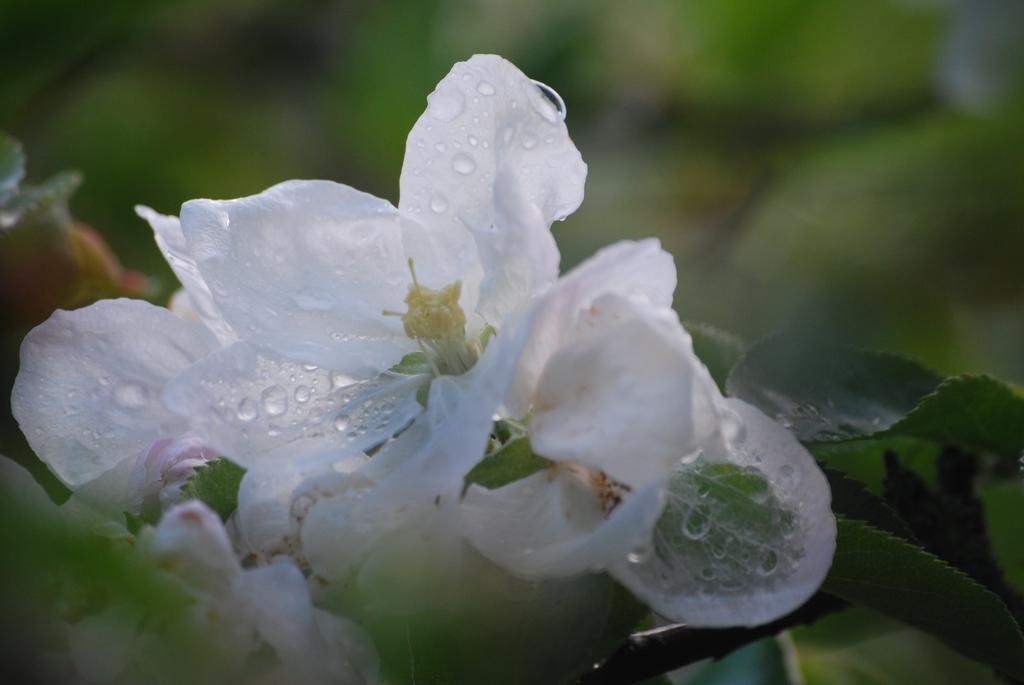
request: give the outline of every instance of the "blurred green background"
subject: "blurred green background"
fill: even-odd
[[[0,0],[0,127],[24,143],[32,181],[71,167],[84,173],[84,183],[70,203],[73,215],[96,229],[126,266],[152,277],[149,297],[163,303],[176,285],[146,226],[131,210],[136,202],[173,214],[190,197],[242,197],[288,178],[331,178],[395,201],[406,133],[425,106],[425,97],[454,62],[477,52],[497,52],[560,92],[568,105],[568,126],[590,169],[584,207],[555,229],[566,269],[614,240],[655,235],[675,254],[681,277],[676,304],[684,319],[716,324],[750,341],[782,326],[818,331],[852,343],[914,355],[943,372],[985,371],[1018,383],[1024,380],[1024,6],[1020,0],[644,0],[347,2],[324,0],[107,0]],[[60,276],[44,264],[33,282],[6,283],[0,302],[40,301],[29,315],[3,317],[0,369],[0,453],[31,459],[7,408],[21,336],[53,310],[46,283]]]

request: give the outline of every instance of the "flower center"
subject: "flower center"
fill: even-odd
[[[412,280],[405,302],[408,308],[405,313],[386,310],[382,313],[387,316],[398,316],[402,319],[406,336],[417,341],[435,375],[459,375],[469,370],[476,362],[482,352],[483,346],[481,341],[466,339],[466,316],[459,304],[461,292],[461,280],[435,290],[419,283],[415,272],[413,259],[408,262]]]

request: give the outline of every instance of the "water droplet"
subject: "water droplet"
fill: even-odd
[[[479,140],[476,136],[472,135],[469,135],[467,139],[470,145],[475,147],[479,144]]]
[[[454,156],[452,160],[452,168],[458,173],[464,175],[470,175],[476,168],[476,164],[470,156],[463,153],[461,153]]]
[[[448,207],[448,203],[445,197],[440,194],[435,194],[430,200],[430,209],[434,212],[439,214],[445,212]]]
[[[700,575],[703,580],[709,581],[714,580],[716,576],[716,570],[712,567],[708,566],[701,569]]]
[[[476,89],[480,94],[487,96],[491,96],[495,94],[495,90],[494,86],[490,83],[486,81],[482,81],[477,84]]]
[[[692,540],[700,540],[708,533],[711,527],[712,523],[711,519],[707,512],[701,507],[694,507],[689,512],[683,524],[682,529],[683,534],[688,538]]]
[[[772,575],[778,566],[779,558],[777,553],[770,549],[762,558],[757,570],[759,574],[766,576]]]
[[[288,408],[288,400],[286,391],[280,385],[272,385],[264,390],[261,395],[263,409],[270,416],[278,416],[286,412]]]
[[[531,80],[537,88],[530,91],[529,98],[532,106],[546,120],[553,124],[566,119],[567,109],[563,99],[553,88],[537,80]]]
[[[461,114],[464,108],[464,100],[460,91],[454,87],[450,87],[443,90],[436,90],[428,96],[428,111],[435,119],[446,122],[453,120]]]
[[[639,564],[644,563],[650,559],[653,553],[653,546],[649,543],[645,542],[637,546],[627,554],[627,558],[628,562],[634,564]]]
[[[536,137],[531,134],[531,133],[527,131],[522,134],[520,141],[523,148],[528,150],[535,147],[537,143]]]
[[[344,432],[348,428],[350,421],[350,417],[346,414],[339,414],[334,420],[334,426],[336,430],[340,432]]]
[[[312,372],[317,370],[318,366],[314,364],[308,363],[304,363],[303,365],[302,363],[302,368],[306,371]]]
[[[434,146],[437,151],[441,153],[444,153],[447,149],[447,145],[443,142],[437,142]]]
[[[297,402],[302,403],[307,402],[310,398],[311,393],[310,388],[304,385],[299,385],[294,392],[294,397]]]
[[[143,406],[147,403],[148,394],[146,388],[136,383],[129,382],[118,385],[114,390],[114,398],[117,404],[125,408],[137,408]]]
[[[237,418],[243,422],[252,422],[258,415],[259,411],[255,402],[249,398],[244,398],[239,404],[237,408]]]

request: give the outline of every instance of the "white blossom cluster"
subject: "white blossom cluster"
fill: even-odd
[[[386,560],[439,565],[457,575],[471,557],[533,582],[606,572],[661,617],[698,626],[754,625],[772,620],[799,606],[820,586],[836,545],[828,484],[812,458],[790,433],[754,408],[720,393],[671,305],[677,278],[672,257],[654,240],[616,243],[562,276],[551,226],[582,203],[587,168],[566,130],[563,105],[500,56],[477,56],[456,65],[437,87],[408,138],[398,206],[331,181],[286,181],[250,198],[186,201],[178,218],[138,207],[183,287],[168,309],[124,298],[56,314],[26,336],[12,410],[36,453],[75,494],[65,508],[102,526],[121,526],[125,512],[159,511],[159,523],[140,533],[139,552],[168,560],[214,615],[235,617],[232,630],[217,632],[241,664],[268,649],[281,682],[375,682],[378,672],[371,639],[355,622],[325,608],[332,589],[370,588]],[[245,468],[236,510],[226,524],[200,502],[182,501],[182,487],[199,465],[223,457]],[[515,440],[526,441],[543,466],[496,488],[466,481],[483,459],[501,460]]]

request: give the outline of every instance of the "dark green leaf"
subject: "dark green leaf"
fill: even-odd
[[[535,454],[532,450],[528,438],[519,438],[505,445],[492,454],[487,456],[468,473],[465,479],[466,484],[477,484],[489,489],[495,489],[523,478],[548,467],[551,462]]]
[[[822,589],[847,601],[873,609],[937,637],[964,654],[1017,678],[1024,678],[1024,640],[1019,627],[999,598],[970,578],[919,547],[865,523],[839,517],[838,547],[832,567]]]
[[[895,435],[909,435],[1017,457],[1024,448],[1024,397],[1005,384],[989,376],[964,375],[945,380],[935,392],[923,398],[916,408],[889,429],[888,433]]]
[[[186,499],[196,499],[205,503],[225,521],[237,507],[239,484],[245,472],[243,468],[226,459],[221,458],[211,461],[205,465],[197,468],[194,475],[185,486],[183,493]]]
[[[832,509],[837,515],[863,522],[908,540],[914,540],[913,535],[907,526],[882,498],[868,491],[864,484],[835,469],[825,467],[821,468],[828,479],[832,494]]]
[[[914,362],[895,355],[875,353],[837,345],[809,345],[784,336],[775,336],[751,346],[730,374],[727,384],[728,393],[753,404],[769,415],[788,425],[801,440],[812,442],[861,438],[889,428],[909,413],[925,395],[935,390],[941,381],[940,377]]]
[[[912,437],[986,451],[1016,458],[1024,447],[1024,397],[1009,386],[987,376],[962,376],[944,379],[912,361],[895,355],[869,352],[839,345],[802,345],[786,337],[776,337],[760,342],[748,351],[730,374],[727,385],[730,394],[752,403],[791,428],[804,442],[827,442],[879,437]]]
[[[730,371],[742,356],[744,345],[740,339],[729,333],[710,325],[694,322],[686,322],[685,327],[691,336],[695,353],[708,368],[712,376],[720,388],[724,389]]]

